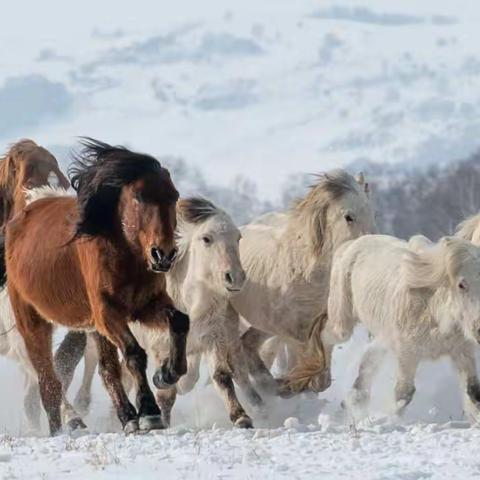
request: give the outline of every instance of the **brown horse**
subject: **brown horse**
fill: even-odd
[[[60,170],[56,159],[49,151],[28,139],[23,139],[12,145],[5,155],[0,160],[0,229],[3,230],[6,223],[16,211],[21,210],[25,205],[25,189],[29,189],[49,185],[53,187],[58,186],[68,190],[70,183]]]
[[[55,374],[52,359],[52,323],[80,330],[94,330],[99,357],[100,373],[125,431],[144,430],[163,427],[159,410],[149,386],[146,375],[147,357],[128,327],[128,322],[137,321],[155,328],[169,328],[171,342],[169,357],[155,375],[156,385],[171,386],[186,372],[185,344],[189,325],[188,317],[176,309],[165,291],[166,283],[164,272],[168,271],[176,255],[174,235],[178,194],[167,171],[154,158],[90,139],[84,139],[82,153],[75,161],[71,180],[78,197],[51,197],[34,201],[8,223],[6,230],[6,264],[9,292],[19,331],[23,337],[31,360],[38,374],[42,401],[46,411],[51,433],[55,435],[61,428],[61,385]],[[129,401],[122,385],[117,346],[121,352],[136,383],[138,413]]]

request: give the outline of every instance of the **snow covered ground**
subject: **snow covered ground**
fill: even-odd
[[[372,410],[369,418],[353,419],[339,407],[355,376],[360,356],[367,341],[365,333],[358,331],[352,340],[336,352],[334,364],[334,384],[329,391],[316,397],[303,396],[288,400],[270,398],[265,412],[250,411],[257,427],[249,432],[231,429],[222,403],[203,375],[196,389],[185,397],[180,397],[174,409],[172,430],[128,437],[118,431],[118,424],[110,418],[109,403],[99,381],[95,382],[92,412],[86,419],[92,434],[76,438],[65,436],[54,438],[29,436],[22,424],[21,400],[22,382],[13,365],[0,365],[5,388],[2,392],[2,408],[0,412],[0,479],[155,479],[196,478],[200,479],[309,478],[399,479],[406,480],[430,478],[434,479],[473,478],[480,476],[480,429],[463,422],[460,394],[451,368],[445,361],[422,365],[417,378],[417,393],[404,419],[394,419],[390,414],[394,373],[391,362],[387,361],[374,388]]]
[[[471,479],[480,477],[480,429],[466,429],[464,423],[441,425],[424,425],[398,426],[382,424],[360,427],[355,430],[348,427],[328,427],[323,430],[319,426],[238,431],[215,428],[206,430],[180,429],[140,436],[124,437],[118,434],[106,434],[77,438],[61,437],[43,440],[0,436],[0,476],[3,480],[18,479],[64,480],[69,479],[129,479],[155,480],[160,479],[281,479],[348,479],[375,480],[400,479],[404,480],[435,479]]]

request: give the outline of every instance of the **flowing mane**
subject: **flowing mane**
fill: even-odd
[[[478,258],[478,253],[470,242],[460,238],[452,237],[445,237],[437,243],[424,244],[423,248],[418,248],[417,244],[417,237],[413,237],[409,243],[410,248],[405,254],[403,260],[403,274],[407,285],[411,288],[437,288],[446,282],[455,278],[462,265],[474,258]]]
[[[458,225],[456,230],[455,235],[460,238],[476,243],[478,242],[480,234],[477,230],[480,225],[480,214],[476,214],[468,218],[462,222]]]
[[[354,177],[344,170],[338,169],[330,172],[315,175],[317,182],[309,187],[309,191],[304,199],[297,201],[291,209],[291,218],[295,228],[301,227],[303,229],[308,229],[308,236],[315,251],[321,252],[324,242],[325,232],[326,212],[329,205],[348,193],[362,194],[361,185],[356,181]]]
[[[132,183],[149,173],[169,175],[167,170],[163,169],[159,161],[148,155],[133,152],[121,146],[112,146],[94,139],[85,137],[82,141],[83,148],[80,153],[75,156],[75,160],[69,170],[69,174],[72,186],[78,196],[78,205],[80,217],[76,229],[75,237],[85,236],[89,237],[105,235],[112,231],[114,218],[122,187]],[[169,188],[165,181],[165,189],[162,194],[166,200],[174,200],[178,199],[178,193],[173,187]]]
[[[189,198],[181,199],[177,205],[177,214],[182,221],[192,224],[197,224],[202,223],[222,211],[207,199],[200,197],[191,197]]]

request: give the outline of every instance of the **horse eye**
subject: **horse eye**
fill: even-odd
[[[141,192],[137,191],[136,191],[134,195],[135,200],[139,202],[140,203],[144,202],[143,201],[143,198]]]
[[[347,223],[351,223],[354,222],[354,219],[352,215],[348,214],[346,214],[345,217],[344,217]]]
[[[208,245],[212,243],[212,239],[208,236],[204,236],[203,235],[202,240],[206,245]]]

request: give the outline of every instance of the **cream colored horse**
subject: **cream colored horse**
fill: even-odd
[[[356,323],[361,322],[375,338],[362,358],[358,376],[348,397],[347,403],[354,411],[366,408],[370,397],[371,384],[386,351],[393,351],[397,361],[395,396],[396,402],[395,410],[399,415],[411,401],[415,391],[415,374],[420,361],[449,356],[459,374],[466,414],[473,421],[480,420],[480,384],[476,373],[475,358],[475,346],[480,340],[480,249],[469,242],[455,237],[445,237],[436,244],[421,236],[413,237],[408,243],[393,237],[376,235],[371,235],[346,243],[335,255],[332,270],[328,308],[328,320],[322,335],[323,340],[330,345],[349,340]]]
[[[231,302],[235,311],[252,326],[241,338],[248,358],[250,372],[261,386],[276,391],[277,384],[257,352],[266,339],[275,335],[297,352],[301,352],[297,365],[284,382],[283,389],[288,393],[310,389],[317,391],[324,390],[330,384],[329,367],[330,351],[325,351],[320,341],[320,335],[326,316],[331,260],[336,249],[345,242],[376,230],[373,211],[368,196],[368,187],[362,176],[357,180],[343,170],[335,170],[318,177],[316,184],[312,186],[306,197],[285,213],[267,215],[241,229],[243,238],[240,246],[241,259],[248,276],[245,287]]]
[[[179,382],[177,387],[157,391],[157,400],[161,408],[165,424],[170,425],[170,414],[177,391],[182,394],[190,391],[198,381],[199,363],[202,355],[207,358],[214,386],[224,401],[233,425],[242,428],[253,427],[251,420],[238,400],[232,378],[248,394],[248,398],[257,406],[262,400],[251,385],[241,348],[238,320],[227,312],[229,305],[228,301],[236,296],[242,289],[245,281],[245,273],[241,265],[239,251],[240,232],[227,213],[205,199],[195,198],[180,201],[177,210],[179,255],[173,267],[167,276],[167,289],[178,308],[187,312],[190,318],[190,330],[187,343],[187,353],[189,364],[187,375]],[[166,338],[133,326],[132,330],[149,355],[159,365],[168,354]]]

